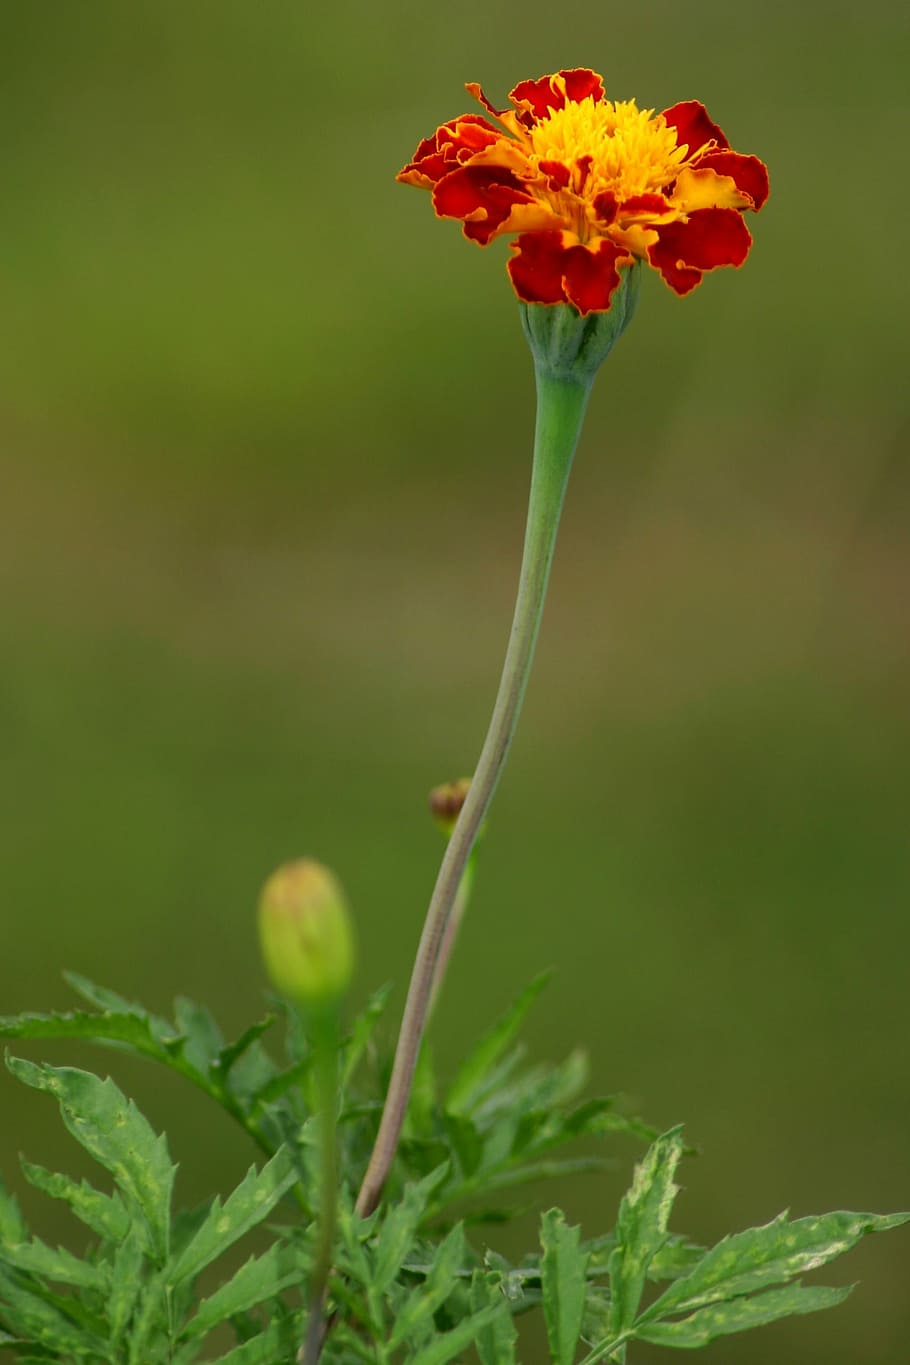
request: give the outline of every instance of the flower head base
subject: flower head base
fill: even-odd
[[[500,126],[477,114],[466,114],[441,126],[432,138],[424,139],[397,179],[432,190],[436,215],[461,220],[466,237],[484,246],[498,236],[517,234],[508,268],[517,295],[527,303],[570,303],[582,314],[608,311],[623,268],[640,259],[655,267],[679,296],[697,286],[706,270],[744,263],[752,241],[742,213],[760,209],[768,196],[767,170],[757,157],[737,154],[697,100],[680,103],[660,113],[639,109],[634,101],[607,101],[601,77],[586,68],[522,82],[510,94],[512,109],[495,110],[477,85],[466,86]]]

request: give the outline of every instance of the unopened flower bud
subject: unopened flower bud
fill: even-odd
[[[431,791],[429,799],[430,811],[437,826],[447,838],[451,836],[469,790],[471,779],[465,777],[436,787]]]
[[[273,985],[281,993],[303,1005],[325,1005],[336,1001],[347,990],[353,970],[353,934],[349,912],[341,887],[332,872],[314,860],[303,859],[281,866],[266,882],[259,899],[258,916],[261,948],[265,967]]]

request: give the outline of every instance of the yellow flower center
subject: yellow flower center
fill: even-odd
[[[590,97],[578,102],[568,102],[530,130],[533,151],[540,160],[556,160],[574,169],[579,158],[592,157],[591,169],[585,181],[574,173],[571,188],[589,200],[602,191],[612,191],[620,201],[639,194],[658,191],[676,179],[688,149],[677,145],[675,129],[668,126],[662,115],[655,115],[653,110],[639,110],[634,100],[613,102],[605,100],[597,102]]]

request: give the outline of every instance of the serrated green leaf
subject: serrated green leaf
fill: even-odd
[[[356,1281],[361,1286],[373,1285],[373,1272],[370,1259],[367,1253],[366,1244],[371,1237],[381,1215],[378,1210],[364,1220],[352,1210],[353,1198],[348,1190],[343,1190],[338,1206],[337,1225],[340,1244],[337,1253],[340,1268],[345,1276]]]
[[[143,1287],[144,1244],[141,1230],[134,1224],[116,1249],[111,1270],[111,1287],[107,1302],[107,1313],[111,1345],[117,1347],[129,1323]]]
[[[502,1095],[515,1081],[516,1076],[527,1057],[527,1049],[523,1043],[517,1043],[485,1075],[482,1081],[478,1083],[471,1100],[471,1114],[480,1122],[503,1112]]]
[[[416,1178],[423,1179],[444,1164],[451,1164],[451,1147],[441,1137],[432,1139],[410,1139],[404,1138],[400,1141],[397,1154],[400,1158],[402,1165],[412,1180]]]
[[[181,1035],[183,1055],[194,1069],[205,1076],[220,1056],[225,1044],[220,1028],[208,1008],[187,997],[181,996],[175,1000],[175,1017],[177,1032]]]
[[[276,1064],[258,1040],[253,1040],[232,1064],[228,1085],[231,1094],[238,1097],[248,1105],[253,1106],[260,1100],[264,1090],[279,1072]]]
[[[477,1172],[484,1154],[484,1146],[482,1136],[470,1118],[464,1115],[444,1113],[443,1118],[444,1127],[456,1159],[460,1175],[465,1179],[469,1179]]]
[[[371,996],[365,1008],[354,1021],[343,1049],[343,1064],[341,1082],[341,1089],[346,1090],[364,1054],[372,1039],[375,1029],[387,1006],[393,986],[388,982]]]
[[[173,1265],[205,1222],[212,1210],[215,1200],[211,1196],[195,1206],[179,1210],[172,1220],[171,1231],[171,1264]]]
[[[261,1256],[251,1256],[232,1278],[210,1296],[202,1300],[196,1313],[183,1329],[180,1337],[200,1337],[234,1314],[245,1312],[267,1299],[275,1298],[283,1289],[300,1282],[301,1274],[292,1251],[276,1242]]]
[[[537,997],[550,979],[551,973],[539,974],[521,994],[516,1001],[471,1050],[460,1066],[447,1094],[445,1107],[451,1114],[470,1114],[477,1097],[477,1093],[491,1069],[513,1042]]]
[[[170,1163],[165,1136],[158,1136],[132,1102],[128,1100],[110,1078],[103,1081],[90,1073],[68,1067],[38,1066],[20,1059],[8,1058],[7,1065],[14,1075],[28,1085],[51,1094],[58,1100],[65,1125],[78,1142],[111,1174],[122,1193],[141,1211],[149,1230],[155,1254],[161,1259],[167,1256],[171,1199],[175,1167]]]
[[[702,1348],[715,1338],[769,1324],[789,1316],[804,1314],[836,1306],[847,1298],[853,1288],[802,1287],[796,1283],[781,1289],[770,1290],[753,1297],[739,1298],[700,1309],[689,1316],[675,1321],[651,1322],[635,1329],[635,1338],[652,1344],[685,1349]]]
[[[6,1324],[13,1332],[31,1345],[44,1346],[79,1359],[103,1360],[105,1355],[104,1344],[96,1337],[79,1326],[47,1298],[22,1286],[0,1266],[0,1299]]]
[[[645,1139],[649,1142],[653,1141],[660,1135],[655,1129],[638,1118],[618,1113],[615,1107],[621,1097],[615,1096],[604,1096],[586,1101],[568,1113],[562,1122],[562,1138],[579,1138],[585,1136],[604,1136],[618,1133]]]
[[[450,1331],[437,1334],[431,1343],[418,1351],[413,1357],[409,1358],[408,1365],[444,1365],[478,1338],[481,1333],[495,1321],[498,1316],[508,1312],[504,1305],[490,1307],[466,1319]]]
[[[292,1360],[303,1335],[303,1314],[289,1315],[279,1320],[271,1322],[265,1330],[217,1358],[213,1365],[274,1365],[280,1361]]]
[[[437,1249],[428,1273],[423,1283],[411,1292],[396,1312],[394,1325],[389,1340],[389,1348],[394,1350],[419,1332],[422,1324],[428,1324],[439,1307],[451,1295],[457,1272],[465,1256],[465,1240],[463,1226],[459,1223],[451,1231]]]
[[[543,1252],[540,1264],[544,1313],[551,1358],[555,1365],[572,1365],[581,1330],[585,1304],[587,1257],[581,1247],[580,1228],[568,1226],[560,1209],[551,1209],[542,1215],[540,1237]]]
[[[164,1333],[170,1338],[169,1308],[163,1274],[159,1273],[146,1280],[134,1313],[130,1332],[124,1343],[128,1350],[128,1365],[150,1365],[161,1360],[161,1353],[156,1349]],[[170,1357],[170,1341],[168,1340],[168,1360]]]
[[[793,1278],[823,1265],[850,1249],[866,1234],[895,1227],[910,1220],[910,1215],[881,1215],[838,1212],[826,1215],[804,1218],[791,1222],[783,1214],[769,1224],[726,1237],[707,1252],[690,1273],[674,1282],[648,1310],[644,1316],[649,1322],[673,1312],[688,1311],[715,1302],[758,1291]]]
[[[508,1164],[499,1169],[490,1170],[484,1169],[476,1176],[445,1189],[443,1199],[432,1207],[434,1214],[453,1203],[480,1194],[487,1196],[494,1192],[544,1180],[562,1178],[566,1176],[603,1171],[608,1163],[602,1157],[578,1157]]]
[[[312,1069],[312,1057],[307,1057],[278,1073],[272,1064],[271,1073],[261,1086],[256,1089],[251,1098],[254,1105],[265,1106],[273,1103],[291,1090],[302,1087]],[[253,1057],[254,1053],[252,1049],[247,1053],[247,1060]]]
[[[129,1216],[119,1196],[115,1193],[109,1196],[97,1191],[84,1178],[79,1184],[66,1175],[52,1172],[41,1166],[22,1160],[23,1174],[30,1184],[50,1196],[65,1201],[75,1216],[104,1240],[118,1243],[126,1234],[129,1224]]]
[[[44,1014],[32,1013],[9,1017],[0,1017],[0,1037],[9,1039],[68,1038],[118,1043],[144,1055],[166,1060],[165,1050],[153,1031],[149,1019],[132,1013],[106,1013],[98,1014],[81,1011]]]
[[[649,1280],[657,1281],[674,1279],[689,1272],[705,1254],[705,1248],[690,1241],[685,1236],[670,1234],[663,1246],[652,1258],[648,1271]],[[607,1271],[609,1259],[616,1245],[616,1232],[609,1232],[583,1242],[582,1247],[589,1255],[588,1276],[598,1276]]]
[[[274,1024],[276,1016],[272,1014],[268,1014],[245,1030],[234,1042],[222,1048],[214,1064],[223,1082],[229,1075],[233,1067],[249,1048]]]
[[[37,1238],[16,1245],[8,1244],[3,1247],[2,1258],[4,1263],[18,1270],[58,1283],[101,1292],[106,1292],[110,1277],[109,1268],[102,1264],[96,1264],[83,1260],[61,1247],[52,1248]]]
[[[610,1258],[609,1267],[613,1334],[619,1335],[630,1328],[637,1314],[650,1263],[666,1241],[669,1216],[677,1190],[673,1178],[683,1151],[681,1128],[677,1126],[656,1140],[636,1168],[631,1188],[621,1202],[616,1228],[617,1245]]]
[[[662,1248],[656,1252],[648,1268],[648,1279],[654,1281],[677,1279],[689,1273],[705,1254],[706,1249],[682,1236],[671,1235]]]
[[[196,1274],[225,1251],[244,1234],[264,1220],[297,1179],[296,1167],[291,1152],[284,1147],[259,1171],[252,1165],[244,1179],[223,1203],[216,1197],[202,1225],[177,1257],[168,1273],[169,1282],[173,1287]]]
[[[371,1287],[376,1295],[382,1295],[395,1280],[411,1246],[418,1226],[432,1194],[448,1173],[449,1168],[447,1163],[438,1167],[422,1180],[406,1186],[400,1200],[387,1213],[377,1240]]]
[[[7,1244],[17,1244],[26,1240],[28,1236],[28,1230],[16,1199],[7,1189],[4,1183],[0,1179],[0,1245]]]
[[[528,1090],[521,1100],[522,1107],[526,1109],[535,1108],[545,1111],[566,1103],[575,1098],[584,1088],[588,1082],[590,1074],[590,1063],[587,1053],[582,1049],[576,1049],[560,1063],[553,1067],[545,1068],[537,1084]]]
[[[534,1067],[478,1099],[472,1108],[472,1117],[487,1138],[487,1149],[492,1157],[502,1157],[514,1148],[516,1142],[527,1142],[527,1136],[536,1134],[541,1143],[541,1151],[561,1139],[561,1115],[557,1112],[577,1096],[587,1083],[589,1072],[588,1058],[582,1050],[576,1050],[556,1066],[546,1065]]]
[[[58,1361],[59,1357],[56,1354],[49,1353],[38,1355],[22,1355],[20,1354],[15,1357],[16,1365],[48,1365],[48,1361]],[[0,1336],[0,1344],[3,1344],[3,1338]],[[26,1345],[30,1343],[20,1343]]]
[[[128,1000],[114,991],[100,986],[78,973],[64,970],[63,976],[69,986],[79,995],[104,1013],[108,1012],[133,1015],[148,1021],[153,1034],[163,1042],[170,1042],[175,1040],[175,1029],[170,1021],[147,1010],[139,1003]]]
[[[605,1340],[610,1332],[610,1296],[602,1287],[588,1283],[586,1294],[581,1337],[586,1344]]]
[[[515,1365],[515,1346],[518,1336],[511,1311],[501,1311],[476,1333],[474,1343],[481,1365]],[[473,1275],[471,1285],[471,1310],[475,1317],[492,1307],[504,1308],[506,1304],[500,1272],[476,1270]]]

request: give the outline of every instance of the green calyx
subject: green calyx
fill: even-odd
[[[522,324],[538,370],[552,377],[589,386],[597,370],[606,358],[634,315],[640,289],[641,265],[637,262],[621,270],[621,283],[614,293],[609,311],[582,315],[570,304],[520,304]]]

